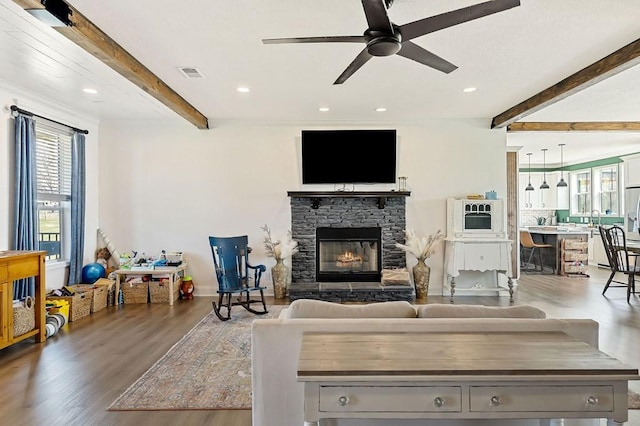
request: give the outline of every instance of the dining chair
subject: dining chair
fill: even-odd
[[[542,250],[550,250],[554,248],[553,244],[535,242],[530,232],[526,230],[520,230],[521,260],[524,267],[534,262],[534,268],[533,270],[528,267],[523,270],[528,273],[535,271],[536,272],[544,273],[544,268],[542,260]],[[540,270],[538,272],[535,262],[535,255],[537,251],[538,262],[540,266]],[[529,251],[529,255],[526,262],[524,260],[525,249]],[[552,273],[555,274],[555,261],[552,264]]]
[[[612,283],[618,283],[612,287],[627,287],[627,302],[629,302],[631,294],[635,294],[635,276],[640,274],[640,267],[638,264],[638,257],[640,253],[630,252],[627,247],[625,231],[620,227],[616,225],[607,228],[598,226],[611,271],[611,273],[602,292],[603,296]],[[618,272],[627,276],[626,282],[613,279]]]

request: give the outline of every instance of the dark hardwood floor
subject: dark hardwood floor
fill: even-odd
[[[31,340],[0,350],[0,423],[10,425],[136,425],[196,425],[251,426],[251,413],[247,410],[211,411],[171,411],[109,412],[105,409],[175,343],[211,310],[211,297],[198,297],[191,301],[179,301],[173,306],[162,304],[112,306],[81,320],[71,323],[57,335],[42,344],[34,344]],[[592,318],[600,323],[600,349],[628,364],[638,367],[640,350],[640,296],[633,296],[630,303],[626,303],[626,289],[611,287],[603,297],[601,293],[608,271],[592,267],[589,278],[573,278],[545,275],[522,275],[515,297],[515,304],[531,304],[547,312],[549,318]],[[508,297],[456,297],[456,303],[509,306]],[[627,425],[640,425],[640,410],[632,410]],[[448,303],[448,298],[431,295],[427,303]],[[640,392],[640,383],[632,382],[631,388]]]

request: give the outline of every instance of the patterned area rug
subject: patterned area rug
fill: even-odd
[[[212,311],[178,342],[158,361],[111,404],[109,411],[146,410],[251,409],[251,358],[250,325],[255,318],[273,318],[278,316],[283,306],[268,306],[269,313],[261,316],[255,315],[239,307],[233,308],[231,321],[221,322]]]
[[[640,409],[640,394],[637,393],[629,389],[628,394],[628,408],[631,409]]]
[[[252,321],[257,318],[276,318],[284,306],[269,306],[269,313],[263,316],[256,316],[239,307],[234,308],[231,321],[221,322],[212,311],[192,329],[146,372],[112,403],[108,411],[181,410],[251,409],[251,390],[250,327]],[[628,405],[629,409],[640,409],[640,394],[629,390]]]

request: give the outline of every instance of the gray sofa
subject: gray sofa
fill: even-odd
[[[409,332],[430,333],[434,332],[543,331],[562,331],[593,346],[598,347],[598,323],[588,319],[548,319],[543,311],[531,306],[494,307],[469,305],[435,304],[415,306],[407,302],[386,302],[363,305],[345,305],[322,301],[301,299],[295,301],[275,319],[256,319],[252,324],[252,406],[253,426],[303,426],[303,385],[297,381],[296,374],[298,357],[303,332]],[[321,424],[333,426],[380,426],[384,425],[419,426],[514,426],[539,425],[538,421],[512,420],[499,421],[471,420],[436,420],[378,421],[351,419],[347,420],[331,420]],[[565,420],[564,425],[598,425],[598,421],[586,420]]]

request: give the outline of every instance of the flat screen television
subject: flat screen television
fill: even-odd
[[[357,184],[396,183],[396,130],[303,130],[301,136],[302,150],[302,184]]]

